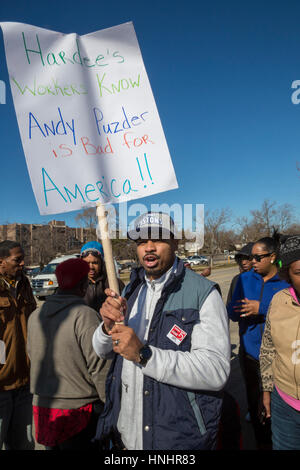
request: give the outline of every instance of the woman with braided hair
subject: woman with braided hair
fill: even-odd
[[[263,402],[265,409],[265,416],[271,419],[273,450],[300,450],[300,317],[300,235],[287,236],[281,242],[279,253],[280,263],[279,277],[290,283],[290,287],[280,291],[273,298],[267,316],[260,354],[260,364],[263,392]]]

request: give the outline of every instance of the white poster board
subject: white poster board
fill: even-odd
[[[82,36],[74,34],[64,34],[25,24],[2,22],[6,57],[13,99],[28,169],[33,189],[40,213],[44,215],[78,210],[86,206],[102,203],[118,203],[177,188],[177,181],[158,113],[133,26],[131,22]]]

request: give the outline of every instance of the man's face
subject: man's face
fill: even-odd
[[[100,274],[102,270],[102,262],[101,258],[92,254],[87,254],[89,255],[83,258],[89,265],[90,270],[88,276],[91,280],[95,280]]]
[[[173,265],[175,257],[175,251],[177,247],[177,241],[173,240],[137,240],[137,253],[140,263],[144,268],[146,272],[147,276],[150,280],[157,279],[160,277]]]
[[[245,255],[241,255],[238,260],[238,263],[240,268],[240,272],[246,272],[252,269],[252,262],[249,258],[249,257]]]
[[[0,258],[0,272],[4,275],[11,279],[17,279],[21,274],[23,270],[24,266],[24,253],[21,247],[15,247],[10,250],[10,255],[5,258]]]

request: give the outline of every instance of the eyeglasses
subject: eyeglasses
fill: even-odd
[[[254,258],[256,260],[254,261],[261,262],[262,259],[266,257],[271,256],[273,252],[270,253],[258,255],[257,254],[253,255],[250,255],[249,258],[251,262]]]
[[[87,250],[81,253],[81,258],[84,258],[91,254],[92,255],[96,257],[101,257],[101,253],[98,250],[94,249],[91,249]]]

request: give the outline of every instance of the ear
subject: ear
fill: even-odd
[[[0,272],[4,274],[3,271],[4,268],[5,270],[5,258],[0,258]]]

